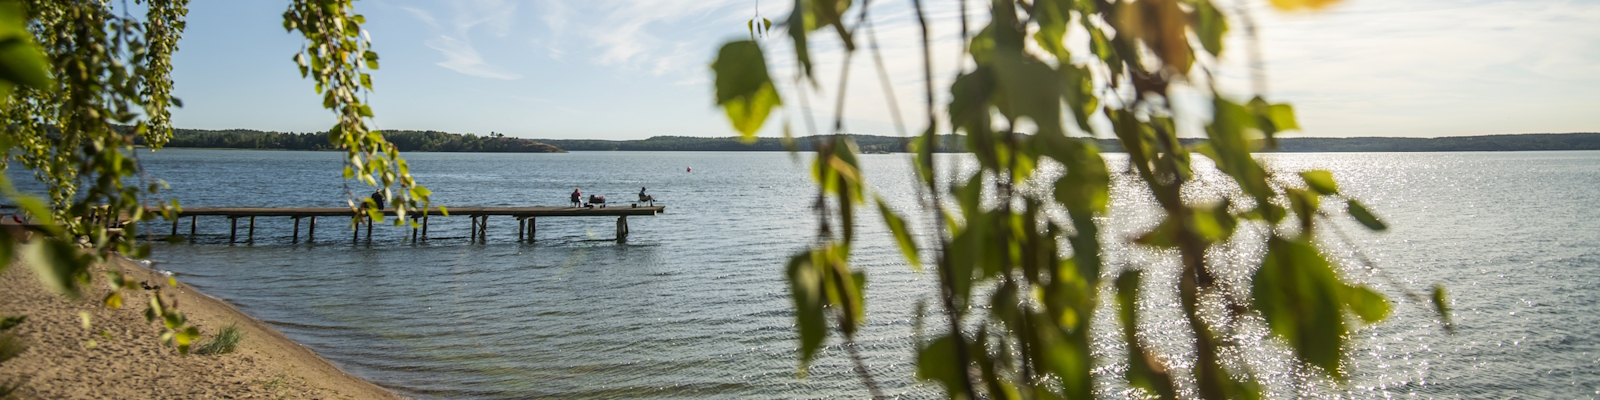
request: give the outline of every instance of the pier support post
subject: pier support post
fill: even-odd
[[[301,218],[299,217],[293,217],[294,223],[294,231],[292,237],[292,243],[298,243],[298,234],[300,226],[300,222]]]
[[[411,223],[412,227],[411,238],[411,242],[414,246],[417,243],[418,233],[417,221],[419,219],[413,216]]]
[[[189,237],[189,241],[192,243],[196,234],[197,228],[197,216],[191,216],[191,228]]]
[[[518,218],[519,226],[519,232],[518,241],[519,243],[525,241],[526,226],[527,222],[525,218]]]
[[[247,243],[253,244],[253,236],[255,221],[255,216],[250,216],[249,222],[249,226],[247,232]]]
[[[422,220],[422,233],[421,235],[423,240],[427,240],[428,218],[428,212],[425,208]]]
[[[536,217],[529,216],[527,220],[528,232],[527,239],[527,243],[534,243],[535,239],[536,229]]]
[[[316,223],[316,216],[312,216],[310,219],[308,229],[308,242],[314,242],[314,235]]]
[[[619,216],[617,223],[616,240],[619,242],[626,242],[626,238],[628,234],[628,230],[626,216]]]
[[[237,224],[237,217],[229,216],[231,224],[230,235],[230,246],[236,242]]]
[[[171,232],[169,236],[176,236],[178,228],[179,218],[180,217],[174,216],[172,222]]]
[[[352,235],[352,245],[358,244],[360,235],[360,227],[361,223],[364,218],[358,217],[353,219],[354,223]]]
[[[479,243],[486,244],[487,228],[487,219],[488,215],[483,215],[480,221]]]
[[[367,242],[370,244],[372,240],[372,232],[373,226],[375,221],[369,217],[365,217],[366,222],[366,226]]]

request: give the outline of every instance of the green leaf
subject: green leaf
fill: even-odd
[[[951,87],[951,100],[948,107],[951,123],[954,129],[966,129],[969,135],[988,131],[990,123],[990,99],[995,88],[994,74],[992,68],[985,66],[981,66],[974,70],[958,76]]]
[[[848,292],[851,298],[849,313],[851,314],[851,318],[845,319],[848,325],[841,327],[847,332],[854,332],[855,326],[865,322],[866,299],[865,294],[867,281],[866,272],[863,270],[852,270],[849,274],[845,275],[851,278],[848,282],[851,286]]]
[[[791,13],[787,22],[787,29],[792,41],[797,63],[800,68],[801,76],[812,78],[812,65],[809,55],[807,34],[814,28],[816,23],[815,18],[809,10],[811,6],[811,0],[795,0]]]
[[[735,41],[724,45],[712,67],[715,74],[716,98],[719,105],[723,106],[734,127],[746,138],[752,138],[765,122],[772,108],[782,104],[771,81],[760,46],[752,41]]]
[[[1040,153],[1066,166],[1066,173],[1056,182],[1054,193],[1056,200],[1062,203],[1075,218],[1082,217],[1087,218],[1093,215],[1104,213],[1109,203],[1110,174],[1103,158],[1092,143],[1082,139],[1040,137],[1036,143],[1041,147]]]
[[[1063,64],[1069,63],[1071,56],[1063,42],[1071,16],[1070,11],[1070,0],[1035,0],[1033,13],[1039,29],[1034,33],[1034,40],[1039,46],[1047,51]]]
[[[1137,243],[1158,248],[1165,248],[1167,249],[1176,248],[1178,244],[1178,232],[1176,224],[1171,216],[1167,216],[1157,227],[1133,240]]]
[[[791,288],[791,297],[795,305],[795,315],[800,337],[800,364],[798,374],[802,377],[806,375],[809,363],[826,338],[827,334],[825,316],[823,308],[825,304],[822,291],[822,277],[814,262],[816,252],[805,252],[792,257],[787,267],[787,274]]]
[[[1122,272],[1115,281],[1119,321],[1122,328],[1124,339],[1128,346],[1128,369],[1125,375],[1130,386],[1143,389],[1164,399],[1176,398],[1173,384],[1167,370],[1145,347],[1138,337],[1137,319],[1137,301],[1141,278],[1141,272],[1136,270]]]
[[[1364,286],[1349,286],[1346,291],[1346,304],[1365,322],[1370,324],[1381,321],[1388,316],[1391,311],[1391,307],[1388,301],[1380,294]]]
[[[1237,225],[1236,220],[1227,211],[1227,205],[1223,203],[1213,207],[1197,207],[1190,209],[1190,217],[1189,227],[1200,238],[1210,243],[1225,241],[1232,236]]]
[[[1272,104],[1267,111],[1267,119],[1272,122],[1275,127],[1279,132],[1299,129],[1293,108],[1290,104]]]
[[[1218,168],[1232,177],[1246,193],[1255,198],[1258,204],[1266,204],[1276,194],[1268,183],[1265,170],[1252,158],[1250,144],[1245,135],[1245,129],[1255,127],[1256,122],[1247,108],[1219,97],[1213,97],[1213,120],[1207,131],[1210,146]],[[1265,215],[1266,219],[1276,221],[1282,215]]]
[[[958,363],[956,340],[951,336],[946,335],[935,339],[917,352],[917,370],[916,377],[921,380],[938,382],[945,387],[950,398],[955,398],[957,393],[962,393],[966,379],[966,367]]]
[[[1334,195],[1338,194],[1338,186],[1331,172],[1324,170],[1301,171],[1300,175],[1305,181],[1309,187],[1319,194],[1324,195]]]
[[[1270,104],[1259,96],[1252,99],[1248,104],[1250,111],[1255,115],[1256,125],[1265,135],[1270,147],[1276,147],[1275,133],[1299,129],[1295,119],[1292,106],[1287,104]]]
[[[1373,214],[1357,200],[1353,199],[1347,199],[1347,205],[1349,214],[1364,226],[1373,231],[1383,231],[1387,229],[1386,224]]]
[[[1060,115],[1062,94],[1061,75],[1048,65],[1028,55],[1021,53],[998,52],[993,62],[998,92],[1003,97],[1004,105],[1000,110],[1012,119],[1027,117],[1034,122],[1040,135],[1063,135]]]
[[[1215,56],[1219,56],[1223,49],[1223,36],[1229,29],[1225,16],[1208,0],[1197,0],[1192,3],[1194,8],[1193,19],[1193,28],[1205,50]]]
[[[91,260],[81,252],[76,244],[53,238],[32,242],[24,249],[24,260],[33,267],[40,281],[49,289],[59,294],[75,299],[82,295],[77,283],[86,275]]]
[[[1307,190],[1291,188],[1284,191],[1286,196],[1290,201],[1291,206],[1300,222],[1302,235],[1309,236],[1312,231],[1312,225],[1314,221],[1314,217],[1320,208],[1320,197],[1312,192]]]
[[[1439,317],[1442,324],[1448,333],[1454,334],[1454,326],[1445,287],[1440,284],[1435,284],[1432,289],[1430,300]]]
[[[1309,243],[1274,237],[1268,240],[1268,251],[1252,280],[1253,307],[1259,310],[1275,336],[1287,342],[1299,360],[1321,368],[1325,372],[1342,381],[1345,377],[1340,365],[1344,340],[1348,331],[1342,311],[1343,293],[1347,287],[1338,280],[1326,259]]]
[[[909,226],[904,219],[889,206],[885,200],[879,197],[877,203],[880,212],[901,250],[904,256],[910,264],[913,270],[919,272],[923,269],[920,261],[919,252]]]
[[[1058,68],[1062,76],[1063,94],[1067,107],[1073,114],[1078,127],[1086,133],[1094,133],[1089,124],[1089,120],[1099,105],[1098,98],[1094,95],[1095,91],[1092,75],[1088,69],[1074,64],[1065,64]]]
[[[43,52],[35,42],[32,34],[28,30],[27,14],[20,2],[6,1],[0,3],[0,81],[26,86],[38,90],[48,91],[54,88],[50,73],[49,62]]]

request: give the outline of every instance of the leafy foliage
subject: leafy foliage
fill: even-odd
[[[152,205],[143,201],[163,188],[164,182],[150,180],[141,170],[134,148],[137,141],[159,150],[172,136],[169,109],[182,103],[172,96],[171,59],[186,23],[187,0],[133,0],[146,10],[142,18],[131,15],[130,3],[93,0],[0,0],[0,128],[0,146],[8,168],[13,162],[31,170],[47,189],[47,199],[18,193],[5,175],[0,175],[0,196],[31,218],[29,230],[0,229],[0,261],[20,255],[33,267],[46,287],[76,300],[84,294],[80,287],[91,282],[91,267],[115,253],[137,258],[148,257],[149,245],[136,243],[140,225],[160,216],[174,218],[179,203]],[[395,146],[363,124],[372,111],[358,99],[361,89],[372,90],[371,78],[361,70],[377,68],[377,56],[360,34],[361,16],[351,14],[351,1],[296,0],[285,15],[285,29],[302,31],[309,43],[297,57],[303,75],[314,78],[326,106],[340,116],[329,141],[350,154],[345,176],[388,190],[397,185],[398,225],[406,211],[427,204],[429,192],[412,180]],[[174,307],[164,304],[158,291],[151,296],[145,311],[147,318],[162,321],[162,339],[185,353],[199,332]],[[121,308],[125,291],[138,286],[112,270],[106,273],[112,292],[101,301],[106,307]]]
[[[323,107],[335,112],[338,122],[329,129],[329,140],[335,147],[346,150],[348,157],[344,171],[345,178],[355,178],[368,185],[378,186],[386,199],[392,199],[396,215],[395,224],[402,224],[408,212],[427,208],[431,191],[417,184],[409,173],[408,165],[399,155],[399,149],[379,132],[369,128],[365,121],[373,116],[371,108],[362,101],[361,95],[373,87],[372,77],[362,70],[375,70],[379,68],[378,54],[371,50],[370,38],[359,25],[366,22],[364,16],[353,13],[354,0],[294,0],[283,16],[285,31],[299,31],[306,40],[305,47],[294,57],[302,76],[313,79],[317,92],[323,95]],[[371,219],[380,220],[384,218],[370,198],[354,196],[350,197],[366,204]],[[351,208],[357,208],[355,200],[351,200]]]
[[[1156,397],[1257,398],[1263,382],[1242,366],[1240,344],[1230,336],[1241,325],[1263,321],[1301,364],[1341,381],[1348,376],[1343,360],[1354,327],[1383,320],[1390,312],[1389,302],[1378,292],[1340,276],[1319,245],[1324,198],[1342,200],[1354,219],[1376,232],[1386,225],[1357,201],[1341,193],[1336,178],[1326,170],[1285,174],[1266,167],[1251,154],[1277,145],[1279,133],[1298,129],[1293,107],[1257,96],[1243,102],[1226,95],[1210,79],[1232,18],[1208,0],[992,0],[988,25],[965,39],[965,67],[942,97],[933,94],[928,27],[919,1],[913,0],[922,27],[928,122],[920,138],[911,139],[922,208],[937,231],[931,238],[946,331],[917,346],[917,377],[942,384],[952,398],[1089,398],[1094,396],[1090,331],[1103,288],[1116,290],[1117,326],[1129,347],[1124,383]],[[862,180],[850,135],[814,136],[812,174],[817,183],[817,240],[790,261],[787,272],[795,302],[802,373],[833,328],[842,333],[848,350],[863,317],[865,271],[849,266],[858,203],[874,198],[889,230],[914,269],[924,258],[902,215],[885,205]],[[1100,155],[1104,142],[1083,136],[1095,133],[1110,137],[1129,155],[1126,173],[1155,199],[1164,221],[1132,242],[1174,257],[1176,262],[1107,265],[1101,230],[1108,220],[1112,172]],[[747,139],[767,113],[750,113],[747,104],[726,101],[770,84],[759,45],[750,40],[727,44],[714,67],[719,101]],[[1164,305],[1139,303],[1139,291],[1153,286],[1177,291],[1177,310],[1191,329],[1192,367],[1173,369],[1141,339],[1140,311]],[[849,1],[797,0],[787,26],[799,63],[796,81],[812,78],[806,36],[828,25],[844,44],[845,73],[861,27],[869,25],[864,1],[855,25],[842,18],[852,5]],[[932,154],[942,146],[936,98],[949,98],[942,112],[981,168],[965,175],[940,177]],[[1212,203],[1195,202],[1183,193],[1197,189],[1195,155],[1207,157],[1238,191]],[[1259,246],[1267,254],[1255,265],[1219,262],[1207,255],[1224,245]],[[1210,94],[1209,109],[1175,110],[1169,93],[1188,89]],[[1203,128],[1187,133],[1205,140],[1180,140],[1179,112],[1210,112]],[[1236,267],[1228,275],[1250,274],[1250,300],[1227,295],[1244,291],[1217,274]],[[1142,271],[1175,267],[1176,282],[1149,282]],[[1049,163],[1065,170],[1054,182],[1029,182]],[[1317,8],[1331,1],[1273,1],[1281,9]],[[879,393],[858,355],[850,353],[858,373],[876,398]],[[1090,119],[1109,121],[1109,132],[1094,132]],[[1069,43],[1087,44],[1089,54],[1072,54]],[[1264,236],[1234,235],[1245,225]],[[1114,284],[1100,279],[1118,268]],[[1435,309],[1449,321],[1441,299]],[[1065,218],[1050,214],[1064,208]]]
[[[8,260],[19,253],[36,271],[46,287],[70,297],[82,297],[81,286],[91,281],[90,268],[114,252],[142,258],[148,255],[148,246],[115,238],[137,236],[140,223],[177,210],[177,203],[155,206],[144,204],[143,197],[157,193],[164,184],[144,177],[133,151],[136,138],[159,148],[171,131],[167,109],[180,103],[171,96],[170,57],[181,35],[187,0],[146,0],[143,20],[102,1],[69,0],[65,1],[0,1],[0,79],[7,95],[0,113],[5,122],[0,139],[8,160],[29,168],[47,189],[48,200],[18,193],[6,177],[0,177],[0,194],[32,218],[37,230],[20,237],[12,230],[0,230],[0,259]],[[122,304],[120,290],[131,287],[118,280],[104,303],[115,308]]]

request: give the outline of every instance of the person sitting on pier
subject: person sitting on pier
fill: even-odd
[[[374,204],[377,210],[381,210],[385,208],[385,197],[381,189],[374,192],[370,197]]]
[[[570,196],[571,202],[573,207],[577,207],[580,206],[581,198],[581,194],[577,187],[571,194]]]
[[[641,186],[641,190],[638,195],[638,202],[649,202],[653,207],[653,200],[654,202],[653,196],[649,195],[645,193],[646,188],[642,187]]]
[[[591,209],[595,205],[599,205],[603,209],[605,206],[605,200],[604,196],[599,196],[591,194],[588,199],[588,205]]]

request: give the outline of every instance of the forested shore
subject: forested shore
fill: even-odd
[[[275,150],[337,150],[336,146],[331,143],[327,132],[315,132],[303,133],[263,131],[242,129],[220,130],[174,129],[174,134],[165,147],[174,148],[270,149]],[[480,136],[470,133],[462,134],[433,131],[386,130],[381,133],[402,152],[524,152],[541,153],[564,152],[561,148],[533,140],[494,134]]]
[[[1559,134],[1515,134],[1426,138],[1372,137],[1334,138],[1280,137],[1277,152],[1422,152],[1600,150],[1600,133],[1563,133]],[[713,138],[670,136],[659,136],[641,140],[586,140],[536,139],[569,151],[782,151],[787,149],[779,138],[759,138],[753,143],[744,143],[735,138]],[[908,152],[910,139],[897,137],[865,135],[846,135],[851,137],[862,152]],[[966,138],[953,135],[942,135],[940,150],[948,152],[965,152]],[[1099,148],[1106,152],[1123,152],[1120,142],[1111,138],[1096,139]],[[811,150],[812,139],[798,137],[792,144],[801,151]],[[1180,139],[1184,145],[1198,144],[1201,139]]]
[[[492,134],[483,136],[432,131],[391,130],[382,132],[385,137],[405,152],[554,152],[577,151],[785,151],[789,149],[779,138],[759,138],[749,144],[732,137],[658,136],[640,140],[528,139]],[[1557,134],[1516,134],[1423,138],[1379,137],[1327,138],[1305,137],[1280,138],[1277,152],[1420,152],[1600,150],[1600,133],[1561,133]],[[334,150],[326,132],[300,133],[273,132],[241,129],[220,130],[176,129],[168,148],[210,148],[300,150]],[[863,153],[906,152],[910,150],[910,138],[849,134]],[[942,135],[940,149],[945,152],[965,152],[966,138],[954,135]],[[1120,143],[1113,138],[1096,139],[1100,148],[1106,152],[1123,152]],[[796,150],[809,151],[814,141],[802,136],[791,143]],[[1180,139],[1186,145],[1198,143],[1200,139]]]

